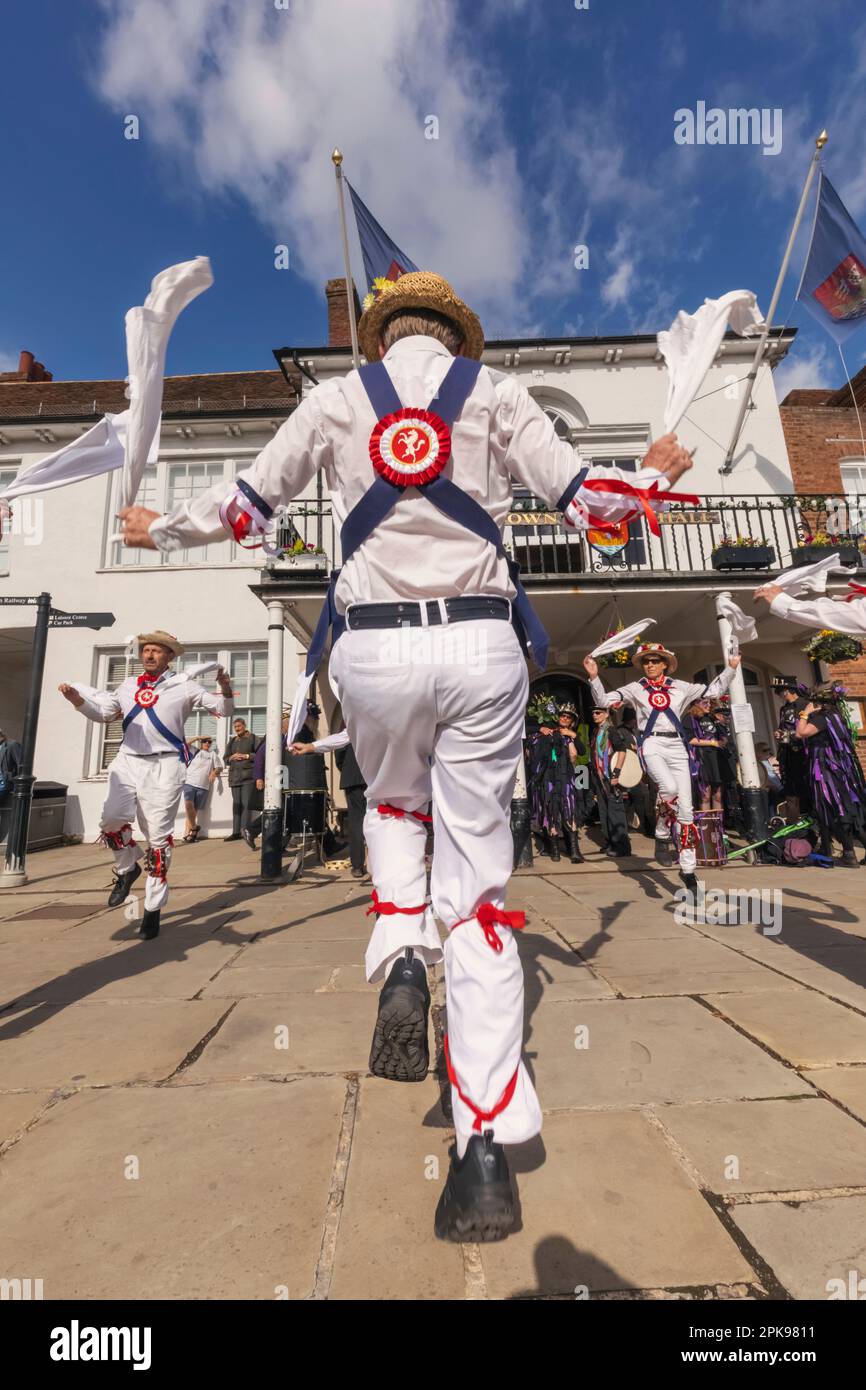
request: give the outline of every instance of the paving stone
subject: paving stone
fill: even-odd
[[[547,1118],[540,1140],[508,1150],[520,1195],[523,1228],[500,1244],[481,1246],[481,1257],[490,1296],[497,1299],[546,1294],[573,1295],[577,1286],[587,1286],[590,1298],[607,1290],[668,1288],[755,1280],[752,1271],[656,1130],[645,1117],[635,1113],[560,1115]],[[573,1174],[573,1181],[561,1180],[566,1172]]]
[[[866,1066],[854,1066],[803,1070],[804,1077],[843,1105],[853,1114],[866,1123]]]
[[[2,1158],[3,1190],[0,1231],[4,1275],[27,1273],[43,1279],[46,1299],[275,1299],[278,1286],[287,1286],[289,1299],[305,1299],[312,1293],[346,1082],[324,1078],[285,1085],[261,1084],[193,1090],[141,1088],[81,1093],[52,1108],[37,1127]],[[131,1157],[138,1159],[138,1179],[128,1177]]]
[[[0,1049],[3,1061],[3,1084],[10,1088],[111,1085],[127,1082],[153,1081],[169,1076],[200,1040],[214,1027],[226,1009],[226,1001],[154,1001],[126,1000],[69,1004],[40,1003],[0,1015]]]
[[[241,1001],[197,1060],[182,1076],[189,1083],[260,1076],[279,1076],[309,1072],[323,1073],[366,1072],[376,1013],[376,994],[344,993],[293,994]],[[275,1030],[287,1028],[288,1048],[274,1046],[284,1036]],[[212,1000],[211,1007],[221,1005],[219,1000]]]
[[[855,1297],[862,1299],[866,1293],[866,1282],[857,1290],[858,1281],[866,1276],[866,1196],[841,1197],[803,1202],[797,1205],[773,1202],[737,1206],[732,1212],[734,1221],[792,1297],[798,1300],[828,1300],[831,1294],[850,1299],[852,1282]],[[828,1286],[830,1280],[842,1281],[838,1284]]]
[[[237,952],[238,946],[206,937],[197,941],[168,940],[161,936],[156,943],[138,942],[127,950],[115,951],[77,967],[27,992],[20,999],[28,1004],[37,1000],[64,1001],[116,999],[192,999]]]
[[[62,987],[74,993],[80,989],[85,990],[96,960],[115,955],[120,958],[117,969],[124,968],[121,962],[130,949],[125,943],[103,944],[95,949],[90,942],[61,939],[57,940],[21,941],[0,946],[0,1006],[10,1003],[36,990],[49,990]]]
[[[532,1011],[540,1001],[566,1000],[613,997],[614,992],[609,985],[584,963],[579,955],[554,937],[534,932],[525,931],[514,934],[524,971],[526,1007]]]
[[[784,1192],[866,1185],[866,1129],[825,1100],[796,1098],[665,1108],[660,1120],[699,1171],[706,1185],[714,1192]],[[738,1171],[739,1177],[728,1177],[729,1172]]]
[[[433,1217],[449,1166],[448,1148],[452,1137],[441,1111],[438,1085],[431,1076],[421,1084],[397,1086],[369,1076],[362,1081],[330,1297],[336,1299],[451,1300],[465,1297],[463,1261],[460,1247],[433,1238]]]
[[[276,935],[272,937],[261,938],[250,944],[239,958],[235,968],[242,969],[264,968],[285,969],[308,968],[321,968],[329,971],[342,965],[358,965],[363,963],[365,946],[354,939],[332,939],[297,941],[287,936]]]
[[[773,980],[764,967],[721,945],[689,934],[674,940],[670,938],[643,940],[633,938],[601,943],[591,959],[592,966],[623,995],[637,997],[644,996],[766,989],[769,983],[782,987],[782,982]]]
[[[678,998],[638,1000],[587,1001],[542,1004],[527,1023],[527,1058],[534,1073],[543,1109],[615,1107],[656,1103],[741,1099],[804,1093],[809,1088],[794,1074],[693,1000]],[[588,1047],[575,1048],[576,1028],[588,1028]]]
[[[50,1090],[10,1093],[0,1093],[0,1146],[10,1141],[43,1110],[52,1093]]]
[[[793,989],[775,989],[755,994],[707,996],[707,1001],[720,1012],[795,1066],[818,1066],[841,1062],[866,1062],[866,1018],[808,989],[797,986]]]

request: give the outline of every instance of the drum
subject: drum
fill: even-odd
[[[325,829],[325,790],[317,791],[289,791],[286,795],[286,829],[291,834],[301,834],[306,821],[307,834],[322,835]]]
[[[619,781],[620,787],[627,790],[639,784],[643,776],[643,768],[637,753],[631,749],[627,749],[620,770]]]
[[[699,841],[696,856],[697,867],[722,867],[726,862],[727,857],[724,839],[723,814],[722,810],[695,811],[694,816]]]

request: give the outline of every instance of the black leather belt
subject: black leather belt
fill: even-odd
[[[681,737],[677,732],[658,732],[654,731],[647,737],[655,737],[677,739]]]
[[[417,602],[353,604],[346,613],[346,627],[351,630],[386,628],[407,626],[420,627],[425,625],[422,621],[421,603]],[[449,623],[483,619],[509,620],[512,608],[508,600],[497,597],[473,596],[443,600]],[[427,626],[443,625],[438,600],[425,600]]]

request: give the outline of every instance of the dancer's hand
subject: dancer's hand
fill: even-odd
[[[156,544],[150,535],[149,528],[150,524],[159,517],[161,513],[136,505],[120,509],[118,516],[122,524],[123,544],[129,547],[157,550]]]
[[[583,661],[583,666],[592,680],[598,676],[598,665],[594,658],[590,656],[586,656]]]
[[[310,743],[296,742],[288,746],[288,751],[295,755],[302,755],[311,751],[315,751]]]
[[[256,783],[256,787],[257,791],[262,792],[264,789],[264,781],[261,779],[257,779]]]
[[[687,471],[693,466],[693,459],[691,454],[679,445],[675,434],[671,433],[660,437],[650,448],[642,460],[641,467],[655,469],[673,484]]]
[[[58,687],[59,692],[76,708],[80,708],[84,703],[84,699],[74,687],[67,683],[61,683]]]
[[[740,666],[742,659],[741,654],[729,656],[728,663],[729,666],[735,669]]]
[[[753,597],[756,599],[762,599],[769,604],[778,596],[785,591],[778,585],[769,583],[756,590]]]

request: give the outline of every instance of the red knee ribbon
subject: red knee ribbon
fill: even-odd
[[[426,904],[419,907],[405,908],[399,907],[392,902],[380,900],[375,888],[372,893],[372,906],[367,909],[366,916],[375,913],[379,915],[415,915],[426,912]]]
[[[378,814],[386,816],[392,816],[398,819],[408,815],[420,822],[426,824],[432,823],[432,816],[426,814],[419,811],[407,811],[403,808],[396,807],[386,803],[380,803],[377,807]]]
[[[692,849],[697,849],[699,845],[699,839],[697,827],[693,822],[681,824],[680,846],[681,850]]]
[[[105,847],[117,851],[137,844],[132,837],[128,841],[123,839],[124,832],[133,830],[130,823],[126,823],[116,831],[103,830],[99,838],[99,843]]]
[[[146,870],[149,876],[165,881],[169,865],[166,849],[172,847],[173,841],[170,836],[167,845],[163,847],[153,847],[149,849],[145,857]]]
[[[477,920],[481,926],[488,943],[495,952],[501,953],[504,945],[495,930],[495,923],[507,926],[515,930],[522,930],[525,926],[525,913],[521,911],[506,912],[490,902],[481,903],[471,916],[455,923],[454,927],[470,921]]]
[[[447,1033],[444,1039],[444,1048],[448,1077],[451,1084],[457,1091],[459,1098],[474,1114],[473,1131],[480,1133],[483,1123],[490,1122],[507,1107],[513,1097],[517,1082],[519,1070],[519,1065],[496,1104],[488,1111],[481,1110],[465,1094],[461,1088],[452,1064]]]
[[[678,797],[676,796],[668,800],[659,796],[657,804],[657,819],[662,819],[668,828],[672,827],[677,821],[678,817],[677,812],[677,805]]]

